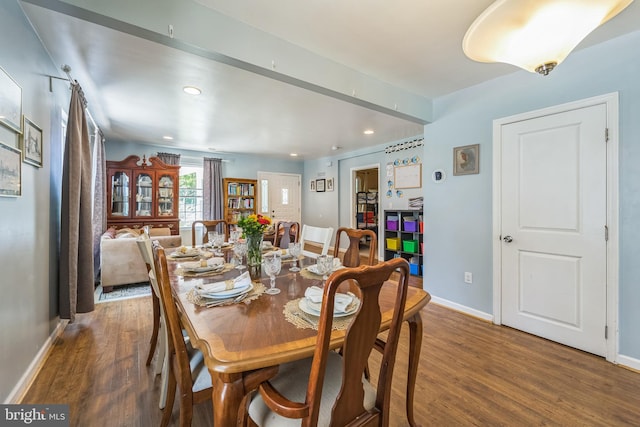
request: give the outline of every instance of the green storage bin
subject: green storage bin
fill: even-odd
[[[403,240],[402,243],[404,252],[417,253],[418,253],[418,240]]]

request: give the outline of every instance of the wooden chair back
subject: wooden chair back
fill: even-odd
[[[287,249],[290,243],[298,242],[300,235],[300,223],[293,221],[281,221],[276,224],[275,233],[274,246],[278,247],[282,249]]]
[[[208,232],[213,231],[223,232],[225,235],[225,241],[228,241],[230,233],[229,226],[225,220],[219,219],[221,220],[197,220],[192,223],[192,232],[191,230],[192,245],[194,248],[197,244],[196,233],[197,228],[201,228],[197,226],[201,226],[203,229],[202,240],[202,244],[208,243]]]
[[[334,257],[339,257],[341,237],[344,235],[348,238],[349,244],[342,258],[342,264],[347,267],[357,267],[361,265],[360,247],[360,243],[363,238],[368,238],[370,242],[369,247],[369,253],[366,261],[366,265],[375,265],[376,263],[377,237],[375,231],[368,229],[357,229],[342,227],[337,230],[334,246]]]
[[[387,426],[389,421],[389,408],[393,373],[406,300],[410,270],[408,262],[402,258],[397,258],[372,266],[365,266],[338,270],[331,275],[324,286],[323,301],[318,327],[318,338],[311,365],[304,402],[293,402],[287,399],[285,390],[279,391],[268,381],[259,386],[260,395],[268,407],[273,411],[284,417],[300,419],[303,427],[318,426],[319,411],[325,377],[337,373],[325,370],[330,351],[335,294],[340,285],[347,281],[356,284],[361,301],[360,307],[347,330],[342,349],[343,364],[341,383],[332,411],[330,423],[325,425],[345,426],[356,424],[360,426],[366,425]],[[381,288],[394,272],[399,272],[399,284],[395,299],[394,309],[386,343],[384,346],[376,390],[375,403],[372,409],[366,410],[363,403],[364,397],[363,378],[369,356],[376,343],[382,319],[379,298]]]
[[[307,257],[315,258],[320,254],[305,249],[305,245],[310,242],[318,244],[321,246],[321,255],[326,255],[328,252],[332,236],[334,231],[333,227],[327,227],[327,228],[311,226],[304,224],[301,231],[300,240],[303,255]]]
[[[157,241],[153,241],[154,262],[160,294],[165,312],[165,319],[169,336],[168,345],[168,355],[170,359],[170,370],[167,401],[161,425],[165,427],[169,423],[176,392],[176,384],[180,390],[180,426],[190,426],[193,413],[193,405],[211,399],[212,393],[210,375],[203,362],[203,355],[198,351],[188,347],[183,334],[183,330],[176,305],[172,294],[166,256],[164,250]]]

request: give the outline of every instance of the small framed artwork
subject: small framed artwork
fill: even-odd
[[[334,178],[330,178],[326,180],[326,191],[334,191]]]
[[[23,118],[23,125],[22,144],[21,148],[24,162],[39,167],[43,167],[43,133],[41,128],[39,127],[25,116]]]
[[[22,89],[9,75],[5,70],[0,67],[0,123],[19,134],[22,132],[21,127],[22,105]]]
[[[21,165],[22,161],[21,156],[21,151],[15,148],[0,142],[0,196],[11,197],[16,197],[21,196]]]
[[[315,192],[316,190],[316,180],[314,179],[312,180],[310,180],[310,185],[309,189],[311,192]]]
[[[454,156],[453,175],[479,174],[479,144],[471,145],[463,146],[454,148]]]
[[[316,179],[316,184],[315,182],[316,188],[316,192],[325,192],[325,188],[326,180],[324,179]]]

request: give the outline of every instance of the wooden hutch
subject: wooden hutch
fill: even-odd
[[[141,228],[145,226],[160,228],[169,228],[174,235],[179,234],[178,202],[179,198],[179,176],[180,166],[168,165],[161,161],[158,157],[142,158],[132,155],[121,161],[106,161],[107,177],[107,226],[115,228]]]

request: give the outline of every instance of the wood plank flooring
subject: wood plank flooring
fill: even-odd
[[[430,303],[422,312],[425,327],[415,401],[416,421],[423,426],[640,426],[640,374],[611,364],[600,358],[505,327],[500,327]],[[77,323],[67,326],[24,399],[24,403],[66,403],[70,405],[71,426],[159,426],[160,412],[158,408],[159,380],[145,364],[151,325],[151,297],[142,298],[98,304],[93,313],[79,315]],[[392,403],[392,426],[405,426],[404,405],[407,336],[405,330],[397,362]],[[206,403],[196,406],[193,426],[211,426],[211,405]],[[172,425],[177,425],[178,408],[175,407]],[[372,354],[372,366],[380,362]]]

